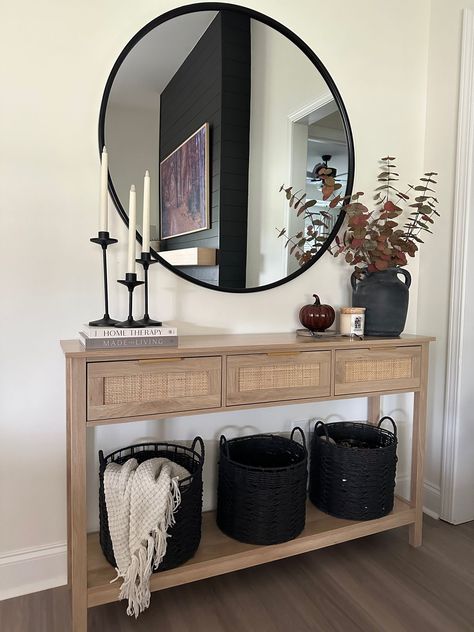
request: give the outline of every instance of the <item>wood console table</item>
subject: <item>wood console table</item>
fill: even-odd
[[[120,586],[109,583],[116,573],[102,555],[97,534],[86,533],[86,428],[90,426],[234,410],[356,397],[368,397],[368,422],[375,423],[380,416],[380,399],[383,394],[414,392],[412,451],[411,499],[397,498],[393,512],[382,519],[362,522],[337,519],[322,513],[308,503],[306,528],[298,538],[283,544],[264,546],[242,544],[222,534],[216,526],[213,512],[204,513],[202,542],[196,556],[181,567],[153,575],[150,589],[159,590],[294,555],[404,525],[410,525],[410,544],[418,547],[422,541],[422,496],[429,342],[434,338],[406,335],[398,339],[366,339],[358,342],[343,338],[299,338],[292,334],[252,334],[244,335],[183,336],[178,347],[124,348],[85,351],[79,341],[62,341],[67,367],[68,580],[72,590],[73,632],[87,632],[87,608],[117,600]]]

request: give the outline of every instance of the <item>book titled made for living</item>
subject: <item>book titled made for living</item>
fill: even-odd
[[[91,327],[87,325],[83,325],[79,333],[83,336],[89,339],[112,339],[141,338],[164,337],[177,337],[177,328],[164,325],[152,327],[130,328],[104,327]]]
[[[156,347],[160,346],[165,347],[169,347],[178,346],[178,336],[165,335],[161,336],[126,337],[114,338],[97,338],[91,339],[81,333],[80,340],[86,349],[119,348],[146,347]]]

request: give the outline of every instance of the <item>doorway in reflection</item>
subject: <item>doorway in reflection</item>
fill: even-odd
[[[346,138],[342,119],[336,104],[331,94],[327,93],[316,102],[310,104],[289,117],[291,128],[290,134],[291,140],[290,163],[289,167],[290,181],[294,191],[305,193],[308,200],[316,200],[315,206],[311,208],[312,213],[324,211],[330,215],[324,219],[326,226],[314,226],[307,215],[298,216],[292,209],[287,210],[288,214],[286,226],[288,235],[295,235],[302,231],[305,235],[310,225],[315,234],[329,234],[333,229],[339,214],[339,206],[333,209],[329,207],[330,200],[324,201],[321,189],[322,181],[318,173],[321,168],[330,168],[337,182],[341,184],[341,191],[346,191],[348,174],[348,155]],[[287,247],[285,259],[286,274],[290,274],[298,270],[300,263]],[[311,248],[308,243],[304,248]]]

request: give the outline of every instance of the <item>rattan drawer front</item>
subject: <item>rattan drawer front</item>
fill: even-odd
[[[118,362],[97,362],[88,364],[88,420],[95,420],[179,412],[221,407],[221,357],[200,357],[198,358],[159,358],[155,359]]]
[[[395,347],[383,350],[364,349],[356,350],[336,350],[335,395],[340,395],[414,388],[420,387],[420,369],[421,347]]]
[[[329,351],[312,352],[278,353],[230,356],[227,359],[227,405],[233,405],[290,400],[328,396],[330,392],[330,367],[331,355]]]

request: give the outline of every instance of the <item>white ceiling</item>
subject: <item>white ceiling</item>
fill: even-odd
[[[322,162],[322,155],[327,154],[331,155],[333,159],[342,159],[347,160],[347,144],[343,124],[339,112],[333,112],[312,125],[308,126],[308,137],[317,139],[317,142],[308,141],[308,170],[311,163],[314,166],[317,162]]]
[[[141,39],[129,53],[119,69],[114,81],[109,98],[109,103],[123,107],[156,108],[159,101],[159,95],[184,61],[215,17],[217,12],[198,11],[177,17],[158,26]]]
[[[319,119],[314,125],[332,129],[343,130],[343,128],[341,116],[338,110],[337,110],[329,114],[323,118]],[[311,127],[310,125],[309,131],[311,131]]]

